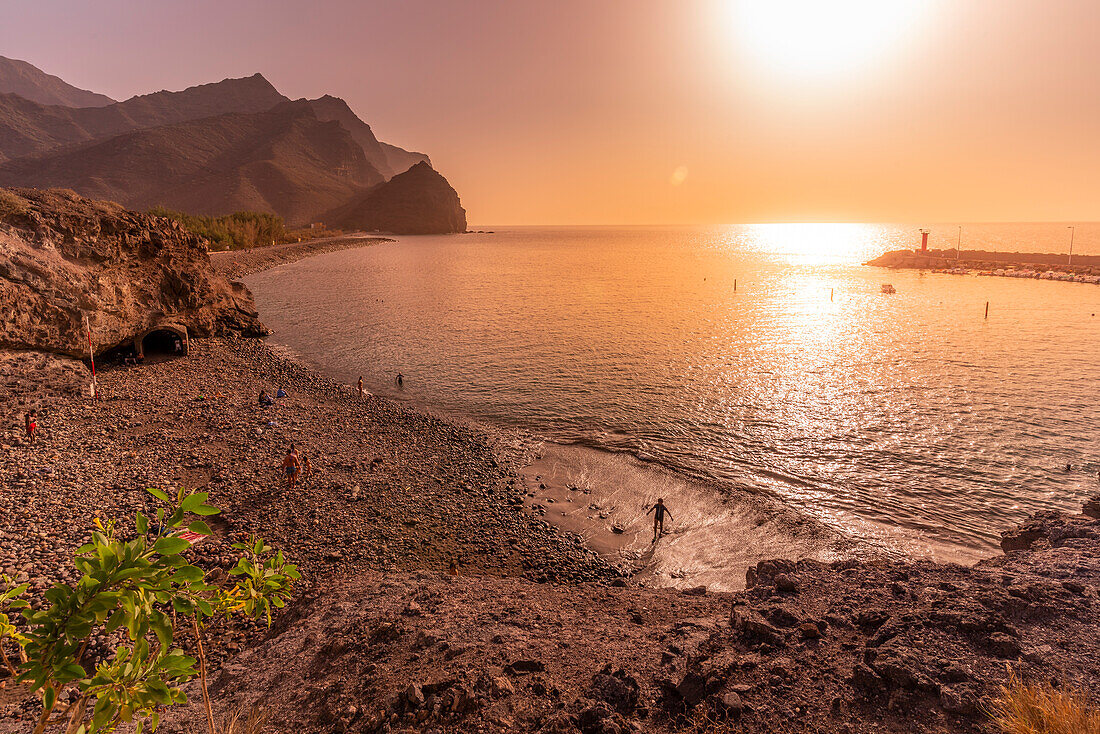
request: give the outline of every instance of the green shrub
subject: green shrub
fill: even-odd
[[[157,510],[155,524],[138,512],[127,541],[113,520],[105,525],[97,517],[91,541],[75,551],[74,564],[83,577],[74,585],[56,584],[33,602],[26,600],[27,585],[14,586],[9,578],[0,576],[0,654],[16,681],[28,685],[40,698],[44,707],[33,733],[40,734],[50,725],[65,725],[65,734],[93,734],[111,731],[123,722],[137,721],[138,733],[147,721],[155,731],[161,707],[187,701],[181,685],[199,676],[210,734],[216,734],[207,688],[202,631],[210,622],[239,614],[271,620],[272,607],[283,607],[300,575],[295,566],[259,539],[232,546],[243,554],[230,573],[232,584],[226,589],[206,584],[204,571],[188,562],[182,555],[191,544],[176,534],[184,529],[205,536],[211,531],[201,518],[220,512],[206,503],[208,494],[178,492],[174,500],[160,489],[147,490],[170,506]],[[84,656],[92,637],[124,629],[128,642],[90,671]],[[188,622],[194,637],[194,656],[173,645],[178,625]],[[58,712],[60,694],[66,689],[75,689],[76,697]],[[23,617],[22,630],[10,620],[12,611]],[[16,650],[18,665],[7,652]]]
[[[258,212],[238,212],[223,216],[215,217],[192,215],[167,209],[163,207],[157,207],[147,212],[152,215],[164,217],[174,220],[193,233],[210,240],[212,250],[246,249],[284,241],[287,236],[283,219],[276,215]]]

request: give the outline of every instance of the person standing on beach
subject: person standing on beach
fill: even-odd
[[[674,519],[672,515],[664,504],[663,498],[659,498],[656,503],[648,510],[646,514],[654,513],[654,535],[653,542],[656,542],[663,533],[664,520],[666,513],[670,521]]]
[[[396,383],[399,388],[403,388],[403,377],[401,373],[398,373],[396,377]]]
[[[283,461],[281,467],[286,477],[288,489],[293,489],[296,482],[297,476],[301,469],[301,463],[297,451],[292,443]]]
[[[36,411],[32,410],[25,414],[25,430],[30,444],[34,445],[37,432],[37,422]]]
[[[358,390],[359,398],[362,399],[364,395],[363,379],[361,375],[358,380],[357,386]]]

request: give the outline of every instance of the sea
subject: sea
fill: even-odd
[[[997,553],[1000,533],[1038,510],[1076,511],[1100,487],[1100,285],[882,269],[862,264],[883,252],[920,245],[917,226],[872,224],[770,224],[702,227],[500,227],[463,235],[404,237],[378,245],[316,256],[246,277],[273,341],[320,371],[351,385],[361,376],[370,392],[535,436],[557,460],[568,463],[638,537],[635,555],[650,554],[658,577],[675,586],[704,582],[734,589],[752,559],[780,555],[834,558],[853,549],[968,564]],[[945,225],[933,227],[931,246],[1030,252],[1067,252],[1067,224]],[[650,548],[644,509],[659,495],[673,511],[672,535]],[[1074,254],[1100,254],[1100,224],[1075,226]]]

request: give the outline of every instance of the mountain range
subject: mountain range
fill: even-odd
[[[0,186],[65,187],[89,197],[116,201],[130,208],[147,209],[159,205],[194,214],[218,215],[247,210],[279,214],[291,225],[317,221],[339,226],[355,221],[355,228],[403,233],[465,231],[465,214],[451,185],[433,170],[428,156],[381,142],[343,100],[329,94],[314,100],[289,100],[260,74],[191,87],[178,92],[160,91],[119,102],[76,88],[25,63],[0,57]]]

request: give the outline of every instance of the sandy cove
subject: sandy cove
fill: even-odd
[[[1100,583],[1100,524],[1093,515],[1041,517],[1009,538],[1011,553],[971,568],[922,562],[763,562],[750,569],[748,589],[735,594],[645,588],[625,579],[578,539],[524,512],[526,446],[502,433],[418,412],[320,377],[254,339],[195,339],[188,358],[100,370],[103,401],[93,406],[82,392],[85,376],[63,361],[31,353],[5,354],[0,510],[0,566],[42,590],[56,578],[74,578],[68,557],[85,536],[91,513],[123,517],[155,508],[144,486],[202,488],[225,513],[214,523],[216,536],[192,551],[217,580],[231,560],[230,543],[259,532],[300,561],[307,578],[298,600],[272,630],[241,624],[221,636],[215,692],[220,713],[237,704],[264,703],[275,732],[434,731],[681,732],[691,717],[737,720],[737,730],[753,732],[992,732],[981,707],[1013,662],[1025,673],[1094,685],[1100,678],[1096,616]],[[275,470],[290,442],[307,451],[318,473],[291,494]],[[0,711],[0,732],[22,732],[34,704],[12,701]],[[40,407],[41,441],[32,448],[21,439],[19,412],[32,403]],[[187,731],[200,712],[183,706],[167,715],[164,731]],[[260,408],[256,395],[281,385],[290,393],[275,408]],[[114,641],[99,639],[93,653],[104,654]]]

